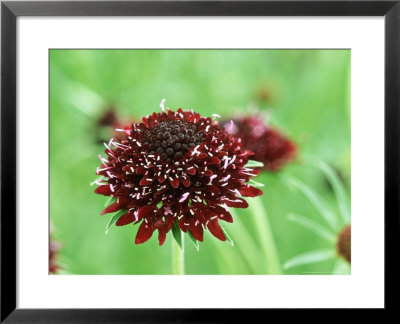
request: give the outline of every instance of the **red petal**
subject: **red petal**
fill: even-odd
[[[158,228],[158,236],[159,244],[161,247],[164,243],[166,238],[166,233],[164,228],[160,228],[159,230]]]
[[[151,205],[146,205],[139,210],[138,214],[138,218],[141,219],[145,218],[148,215],[153,213],[155,208]]]
[[[142,123],[146,125],[147,128],[148,126],[148,117],[142,117]]]
[[[226,205],[230,207],[241,208],[246,208],[248,207],[248,203],[244,200],[240,198],[236,198],[236,200],[234,201],[226,200],[222,201],[227,204]]]
[[[179,227],[182,231],[186,233],[188,228],[188,225],[184,224],[186,223],[186,218],[184,217],[182,217],[178,222]]]
[[[154,229],[143,221],[140,226],[135,239],[135,244],[140,244],[146,242],[152,235],[154,231]]]
[[[216,157],[211,157],[209,160],[208,158],[207,165],[219,165],[221,163],[220,159],[219,159]]]
[[[191,234],[192,234],[195,239],[201,242],[203,242],[203,229],[200,223],[196,226],[193,224],[192,224],[189,226],[189,230]]]
[[[216,213],[217,216],[218,214],[219,219],[223,220],[227,222],[232,223],[233,221],[233,219],[230,213],[224,208],[220,206],[214,206],[212,209],[212,211]]]
[[[218,194],[221,192],[219,188],[218,187],[214,185],[210,185],[209,188],[211,192]]]
[[[143,186],[146,185],[150,184],[152,182],[151,179],[148,178],[146,174],[145,176],[143,176],[139,184]]]
[[[127,166],[126,164],[123,168],[122,166],[122,170],[126,172],[131,173],[131,169],[129,168],[133,167],[129,164]]]
[[[170,215],[165,216],[165,224],[166,232],[170,232],[168,231],[172,228],[174,221],[175,223],[175,217],[170,214]]]
[[[196,169],[192,166],[188,168],[187,167],[186,172],[190,175],[195,175],[196,173]]]
[[[189,187],[190,185],[190,180],[188,179],[181,179],[181,183],[186,187]]]
[[[94,192],[97,194],[105,195],[106,196],[110,196],[112,193],[109,185],[103,185],[98,187],[97,187]]]
[[[175,178],[168,178],[168,179],[170,183],[174,188],[178,188],[179,186],[179,179]]]
[[[151,118],[148,118],[148,127],[151,128],[155,125],[155,120],[154,122],[153,118],[149,117]]]
[[[248,186],[243,187],[239,189],[240,194],[247,197],[254,197],[262,195],[263,193],[260,189],[253,187],[248,185]]]
[[[168,107],[167,109],[168,111],[168,115],[169,119],[174,119],[175,115],[175,114],[171,109],[170,111]],[[180,107],[177,111],[179,113],[183,113],[182,109]],[[180,112],[179,110],[180,109]]]
[[[227,222],[232,223],[233,221],[232,215],[228,212],[224,210],[224,212],[219,214],[219,219],[223,220]]]
[[[134,214],[130,212],[127,212],[127,213],[123,215],[117,220],[116,225],[119,226],[123,226],[132,223],[135,219]]]
[[[102,215],[109,213],[115,212],[119,210],[120,208],[120,204],[117,202],[115,202],[109,206],[102,211],[101,214]]]
[[[211,220],[207,225],[207,227],[214,236],[219,239],[223,241],[226,241],[226,238],[219,224],[217,219],[213,219],[215,220]]]
[[[143,166],[139,166],[139,167],[135,169],[135,173],[138,174],[143,174],[147,171],[146,170]]]
[[[214,173],[210,170],[208,168],[205,172],[204,170],[204,175],[207,176],[211,177],[213,174]]]
[[[197,155],[197,159],[200,160],[201,160],[207,157],[207,154],[205,153],[199,153],[201,154]]]

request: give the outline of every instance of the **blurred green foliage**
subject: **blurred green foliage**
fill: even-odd
[[[296,177],[320,194],[337,214],[338,209],[333,193],[324,176],[319,170],[302,164],[302,154],[311,154],[325,161],[337,170],[350,193],[350,50],[50,50],[50,214],[54,238],[63,244],[58,260],[68,274],[171,274],[172,233],[168,234],[165,245],[159,247],[156,233],[146,244],[134,245],[134,239],[138,226],[113,227],[106,236],[105,229],[111,215],[99,216],[107,198],[93,194],[95,188],[88,185],[96,178],[95,171],[99,163],[98,156],[105,149],[96,139],[96,122],[107,109],[114,106],[118,115],[126,120],[139,120],[141,116],[160,111],[160,99],[167,98],[166,105],[172,108],[192,109],[206,116],[216,113],[227,119],[235,112],[246,112],[252,104],[269,116],[270,123],[280,128],[299,145],[299,158],[277,173],[263,173],[255,180],[264,183],[262,201],[269,216],[272,229],[281,262],[301,253],[330,247],[329,243],[287,219],[288,213],[297,213],[323,224],[323,219],[302,193],[291,188],[282,180],[282,176]],[[234,247],[213,237],[207,231],[198,253],[186,235],[185,244],[185,264],[187,274],[265,274],[265,269],[252,267],[244,258],[246,231],[254,241],[255,253],[252,258],[265,259],[255,233],[249,210],[236,210],[240,221],[224,225],[235,243]],[[332,271],[334,260],[286,269],[286,274],[327,273]]]

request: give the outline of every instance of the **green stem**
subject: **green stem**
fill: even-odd
[[[172,246],[173,251],[172,252],[173,256],[172,261],[173,274],[178,275],[183,275],[185,274],[184,267],[184,237],[182,232],[180,233],[181,237],[181,239],[182,249],[174,238],[172,241],[173,241]]]
[[[240,240],[240,244],[234,246],[238,246],[244,259],[245,259],[248,265],[253,271],[255,274],[262,273],[263,266],[261,260],[262,262],[262,254],[257,244],[252,237],[236,212],[235,208],[231,208],[230,212],[233,217],[236,224],[232,224],[231,231],[233,239],[235,243],[236,239]]]
[[[281,274],[282,271],[278,253],[273,235],[268,216],[261,199],[259,197],[253,198],[249,204],[249,208],[253,216],[253,219],[257,234],[262,246],[265,257],[266,263],[266,267],[268,274]]]

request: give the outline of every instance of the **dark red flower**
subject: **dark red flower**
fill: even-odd
[[[97,121],[97,125],[100,126],[113,126],[113,127],[119,124],[119,119],[118,119],[116,111],[114,107],[109,107],[111,108],[106,109]]]
[[[133,122],[135,120],[131,119],[129,123],[126,119],[119,117],[116,109],[113,105],[107,109],[101,114],[97,120],[95,125],[94,134],[96,139],[96,143],[100,143],[101,145],[104,141],[108,141],[109,138],[115,136],[115,130],[117,129],[124,128],[124,126]]]
[[[350,263],[351,263],[351,225],[347,225],[339,234],[337,244],[337,253],[345,259]]]
[[[233,119],[234,120],[224,121],[222,124],[229,134],[241,138],[242,140],[243,147],[254,152],[253,159],[262,162],[264,165],[264,169],[271,171],[277,171],[285,165],[289,161],[295,157],[296,153],[296,145],[277,130],[266,125],[262,119],[258,117],[246,116]]]
[[[219,224],[219,220],[234,222],[227,207],[247,208],[248,204],[241,196],[252,197],[261,195],[262,191],[247,184],[251,176],[257,175],[260,171],[245,167],[251,152],[242,148],[241,140],[230,135],[214,121],[210,118],[204,118],[192,111],[184,111],[180,108],[175,112],[169,109],[143,118],[141,123],[136,123],[120,132],[124,135],[116,140],[111,139],[106,148],[107,159],[100,156],[102,163],[96,174],[104,176],[95,192],[102,195],[115,197],[116,201],[105,209],[102,214],[114,212],[121,210],[126,211],[116,222],[117,226],[141,223],[134,242],[138,244],[147,241],[157,229],[160,246],[164,243],[166,236],[175,221],[183,232],[189,231],[196,240],[203,241],[203,230],[208,229],[217,238],[224,241],[226,238]]]
[[[61,247],[59,242],[54,241],[50,239],[49,248],[49,272],[53,274],[57,273],[60,268],[56,261],[57,254]]]
[[[262,83],[257,86],[254,95],[254,99],[258,102],[264,104],[269,103],[275,99],[276,95],[276,90],[274,86],[270,84]]]

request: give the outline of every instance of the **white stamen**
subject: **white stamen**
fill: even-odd
[[[224,165],[223,168],[226,169],[228,165],[228,159],[225,159]]]
[[[110,154],[114,157],[115,157],[112,152],[112,151],[109,146],[110,145],[108,145],[105,143],[103,143],[104,145],[108,150]]]
[[[213,179],[217,177],[217,175],[215,174],[211,176],[210,179],[210,183],[211,183]]]
[[[111,167],[108,167],[101,169],[100,170],[97,166],[96,171],[97,175],[99,172],[105,171],[111,169]]]
[[[98,156],[101,162],[106,163],[108,163],[108,160],[104,158],[104,157],[99,154]]]
[[[236,157],[236,156],[235,154],[229,163],[230,164],[231,164],[235,161]]]
[[[184,193],[179,201],[180,203],[186,200],[189,195],[189,192],[185,193]]]
[[[164,99],[161,100],[160,107],[163,113],[164,111],[165,113],[165,109],[164,105],[166,101],[165,97]]]

